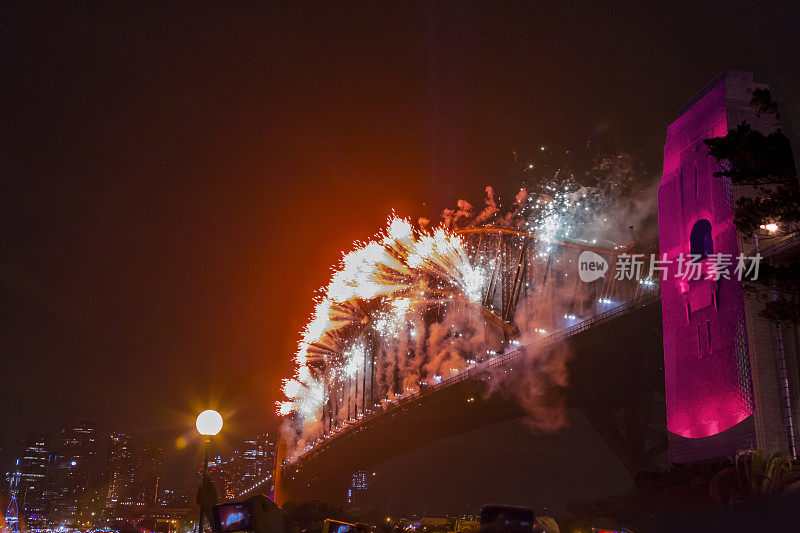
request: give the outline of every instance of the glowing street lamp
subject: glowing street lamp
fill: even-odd
[[[196,429],[204,438],[204,459],[201,484],[198,490],[197,501],[200,506],[200,512],[198,533],[203,533],[204,519],[207,514],[210,516],[211,508],[217,503],[217,496],[215,487],[208,477],[208,449],[211,441],[211,437],[219,433],[223,425],[223,420],[221,415],[217,411],[208,409],[199,414],[196,420]]]
[[[196,420],[196,428],[201,435],[208,437],[213,436],[219,433],[223,425],[223,420],[221,415],[217,411],[209,409],[204,411],[199,414]]]

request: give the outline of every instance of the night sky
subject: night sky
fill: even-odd
[[[193,435],[193,417],[200,408],[217,407],[226,417],[228,441],[275,427],[274,404],[317,288],[327,282],[330,267],[354,240],[368,238],[390,214],[434,217],[461,196],[478,203],[488,183],[507,193],[518,186],[512,153],[531,158],[538,146],[581,147],[588,141],[636,154],[647,167],[658,170],[666,127],[682,104],[725,67],[753,71],[757,81],[768,82],[789,119],[800,109],[800,3],[747,1],[713,6],[695,2],[641,2],[611,10],[605,2],[452,3],[366,3],[170,5],[148,4],[4,4],[0,9],[3,146],[0,179],[0,348],[2,467],[8,469],[27,431],[50,431],[83,418],[96,421],[101,431],[125,431],[163,443],[170,465],[191,461],[197,448],[175,449],[176,437]]]

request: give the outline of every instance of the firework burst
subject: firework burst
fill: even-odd
[[[295,358],[296,372],[294,377],[283,381],[283,391],[288,399],[277,406],[280,414],[296,413],[313,419],[325,401],[326,377],[353,376],[363,362],[366,350],[361,339],[368,328],[383,339],[390,339],[408,328],[409,315],[414,308],[454,301],[478,307],[489,317],[493,313],[480,305],[490,265],[472,265],[460,236],[443,228],[428,232],[416,230],[408,220],[392,216],[385,230],[367,243],[358,243],[354,250],[344,255],[318,300],[311,318],[302,335]]]
[[[299,440],[310,446],[325,430],[326,418],[329,429],[380,405],[384,405],[443,379],[503,350],[506,343],[518,334],[515,319],[495,290],[499,271],[526,255],[527,272],[547,272],[551,254],[562,245],[574,247],[574,242],[611,248],[609,214],[622,211],[613,186],[582,187],[571,177],[557,177],[541,181],[529,189],[520,189],[507,209],[503,210],[491,187],[486,188],[485,208],[473,215],[471,203],[459,199],[457,209],[443,211],[443,224],[428,231],[428,220],[421,219],[419,230],[406,219],[390,215],[386,227],[367,242],[356,242],[333,269],[329,283],[319,291],[312,315],[302,332],[294,358],[295,370],[292,377],[283,381],[285,400],[277,404],[278,415],[289,416]],[[523,333],[540,335],[561,327],[553,322],[537,323],[536,310],[528,310]],[[554,306],[553,298],[538,298],[539,306]],[[529,273],[526,287],[536,290]]]

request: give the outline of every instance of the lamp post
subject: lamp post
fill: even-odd
[[[196,427],[198,432],[203,436],[204,444],[204,460],[202,474],[202,481],[197,494],[197,501],[200,506],[200,512],[198,533],[203,533],[204,518],[211,515],[210,510],[216,503],[217,497],[215,488],[208,476],[208,451],[212,436],[218,434],[221,429],[223,424],[223,420],[220,414],[214,410],[205,410],[199,414],[196,420]]]

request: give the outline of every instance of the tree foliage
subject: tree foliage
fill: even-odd
[[[769,89],[756,89],[752,92],[750,106],[755,109],[757,116],[761,117],[764,114],[771,114],[775,116],[776,120],[780,120],[780,114],[778,108],[777,103],[772,100]]]
[[[768,459],[762,450],[746,450],[738,453],[732,466],[720,470],[712,479],[709,489],[709,494],[718,507],[730,507],[738,505],[758,503],[781,494],[800,491],[800,466],[793,458],[784,456],[776,450]]]
[[[704,140],[710,155],[716,159],[721,168],[713,174],[719,179],[730,179],[732,185],[739,191],[734,216],[734,223],[739,231],[749,237],[769,234],[763,229],[769,224],[776,224],[785,239],[797,234],[800,227],[800,187],[790,143],[780,129],[765,136],[744,122],[724,136]],[[761,314],[771,320],[800,322],[800,264],[796,261],[773,262],[762,265],[758,282],[750,283],[745,288],[750,292],[759,293],[767,301]],[[753,92],[750,104],[759,116],[766,114],[774,115],[777,125],[779,117],[778,106],[772,99],[768,90],[758,89]]]
[[[734,185],[758,185],[781,184],[794,180],[796,173],[790,143],[781,130],[765,135],[751,127],[746,121],[723,137],[708,139],[704,141],[709,148],[709,153],[721,163],[721,170],[713,173],[715,177],[726,177],[731,179]]]
[[[720,170],[713,173],[716,178],[729,178],[734,187],[750,186],[755,194],[741,196],[737,201],[734,221],[738,229],[747,235],[754,235],[764,224],[775,223],[784,228],[796,226],[800,220],[800,194],[790,142],[780,130],[764,135],[744,122],[725,136],[704,140],[710,153],[720,164]]]

